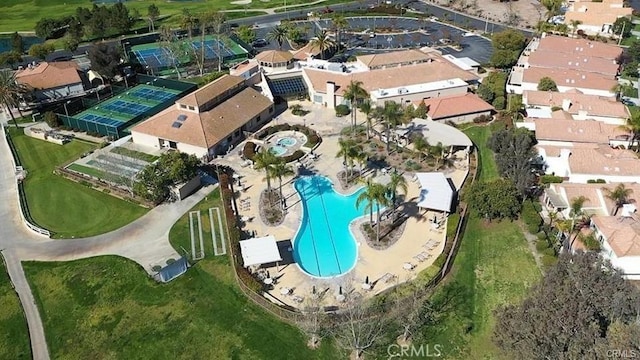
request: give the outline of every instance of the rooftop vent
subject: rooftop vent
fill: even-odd
[[[178,115],[177,120],[180,121],[185,121],[187,118],[187,116],[183,114],[179,114],[181,115]]]
[[[177,121],[173,122],[172,127],[175,128],[179,128],[183,125],[181,124],[183,123]]]

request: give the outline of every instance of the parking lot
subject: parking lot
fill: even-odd
[[[346,19],[349,25],[341,32],[341,40],[347,47],[346,55],[386,51],[394,49],[411,48],[426,46],[438,47],[445,54],[450,54],[457,57],[468,57],[482,64],[487,63],[491,57],[492,49],[490,40],[455,27],[435,21],[403,17],[352,17]],[[317,31],[323,29],[334,30],[330,19],[319,19],[296,22],[298,28],[306,34],[307,39],[312,38]],[[272,26],[262,26],[256,30],[257,38],[268,38],[267,34],[277,24],[268,24]],[[279,45],[273,42],[257,50],[275,49]],[[445,45],[449,44],[460,44],[460,50]],[[289,50],[288,44],[284,44],[282,49]]]

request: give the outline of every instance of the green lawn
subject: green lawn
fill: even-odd
[[[65,145],[59,145],[28,137],[22,133],[21,129],[10,128],[10,132],[23,166],[27,170],[28,175],[24,183],[24,187],[30,212],[33,218],[37,224],[54,232],[57,238],[85,237],[100,234],[117,229],[131,222],[146,213],[147,209],[111,196],[53,174],[55,168],[72,160],[79,158],[81,154],[93,149],[95,145],[75,140]]]
[[[0,13],[12,15],[4,16],[0,24],[0,32],[27,31],[33,31],[38,20],[44,17],[53,17],[58,18],[68,15],[75,15],[77,7],[91,8],[93,4],[91,0],[36,0],[32,1],[16,0],[3,0],[0,4]],[[232,4],[227,0],[176,1],[137,0],[124,2],[130,12],[137,8],[142,17],[146,16],[149,5],[154,4],[159,8],[161,15],[179,15],[186,8],[196,15],[208,10],[220,10],[245,9],[244,5]],[[250,11],[253,9],[268,8],[283,6],[285,1],[272,1],[268,2],[254,1],[247,6],[247,15],[243,12],[227,13],[229,19],[265,14],[261,12]],[[303,4],[309,2],[305,0],[286,0],[287,5]],[[171,24],[177,23],[178,16],[173,16],[162,23]]]
[[[501,354],[491,340],[495,318],[493,313],[499,306],[518,301],[524,297],[528,288],[540,278],[540,273],[517,222],[506,221],[489,224],[473,215],[468,222],[462,243],[449,278],[436,292],[432,299],[439,321],[422,329],[420,341],[433,345],[441,343],[445,358],[468,359],[490,359],[501,358]],[[485,147],[491,132],[490,127],[470,127],[464,131],[479,147],[481,166],[481,178],[487,180],[497,177],[497,169],[490,150]]]
[[[0,305],[0,344],[0,359],[31,359],[31,351],[27,326],[25,318],[17,295],[13,289],[5,267],[3,262],[0,259]]]

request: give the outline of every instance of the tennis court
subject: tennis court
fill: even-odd
[[[221,39],[211,36],[207,36],[203,44],[198,40],[194,40],[189,44],[188,40],[184,41],[185,48],[191,47],[196,53],[200,51],[201,47],[204,46],[205,60],[215,60],[219,59],[218,52],[220,49],[220,54],[224,62],[247,57],[248,51],[229,38]],[[165,68],[169,68],[173,66],[174,56],[159,43],[146,44],[136,45],[131,48],[131,51],[140,64],[156,69]],[[184,65],[192,62],[191,54],[187,52],[183,54],[177,54],[177,59],[178,65]]]
[[[147,84],[142,84],[121,93],[71,117],[67,118],[67,126],[86,131],[99,133],[103,135],[119,138],[127,126],[147,116],[150,116],[167,107],[176,99],[181,95],[181,91],[164,87],[154,86],[150,82]]]

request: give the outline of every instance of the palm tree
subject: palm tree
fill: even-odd
[[[431,156],[433,156],[436,161],[435,162],[435,170],[438,170],[440,166],[440,162],[445,156],[444,151],[445,153],[445,148],[440,141],[436,145],[430,146],[429,146],[428,150]]]
[[[363,202],[365,203],[365,208],[364,210],[369,212],[370,219],[370,223],[373,223],[373,203],[375,200],[375,195],[373,191],[372,183],[370,179],[367,179],[365,190],[359,194],[355,204],[358,209]]]
[[[19,107],[20,99],[21,96],[26,94],[29,90],[27,86],[17,83],[14,71],[8,70],[0,70],[0,105],[6,107],[16,127],[18,127],[17,122],[11,110],[14,107]]]
[[[345,99],[350,101],[351,107],[351,114],[352,130],[355,134],[356,118],[356,110],[360,100],[365,99],[368,95],[367,91],[362,87],[363,83],[360,81],[355,80],[351,80],[349,84],[346,88],[343,96]]]
[[[626,124],[619,127],[623,130],[631,133],[629,140],[628,148],[632,147],[640,137],[640,113],[634,113],[629,119],[628,117]],[[636,152],[638,152],[638,148],[636,148]]]
[[[629,203],[629,198],[633,192],[633,189],[627,188],[623,183],[619,183],[613,190],[609,188],[601,188],[605,193],[606,197],[614,202],[615,206],[613,213],[613,216],[616,216],[619,209],[625,204]]]
[[[577,235],[580,232],[581,226],[576,226],[579,219],[582,222],[584,219],[584,215],[583,207],[585,202],[590,200],[584,196],[580,196],[572,199],[570,205],[570,211],[569,215],[571,218],[571,224],[569,230],[569,238],[571,237],[571,233],[575,231],[576,233],[574,239],[570,241],[570,250]]]
[[[413,144],[414,150],[418,152],[419,154],[419,160],[420,162],[424,161],[423,156],[428,149],[430,148],[430,146],[426,139],[422,136],[415,136],[412,142]]]
[[[582,24],[582,21],[578,20],[572,20],[570,21],[572,32],[572,37],[574,36],[578,29],[578,26]]]
[[[382,118],[385,124],[386,132],[386,150],[388,155],[390,152],[390,133],[391,127],[397,126],[401,121],[403,117],[403,113],[400,105],[393,101],[385,101],[384,107],[382,111]]]
[[[386,192],[387,188],[383,185],[378,183],[374,183],[368,180],[364,191],[360,194],[356,200],[356,207],[358,207],[364,202],[366,202],[365,209],[369,211],[370,217],[370,223],[373,223],[373,208],[375,203],[377,215],[376,225],[377,231],[377,242],[380,238],[380,207],[388,204],[388,200],[386,197]]]
[[[390,181],[387,185],[387,191],[390,195],[391,199],[392,210],[395,211],[397,206],[397,194],[399,190],[406,195],[408,190],[407,182],[405,177],[401,174],[395,171],[391,173]]]
[[[339,150],[335,157],[342,157],[345,168],[345,172],[348,172],[350,168],[352,172],[354,159],[358,157],[363,151],[362,146],[351,139],[339,139]],[[351,175],[351,172],[348,173]]]
[[[282,50],[282,46],[285,41],[287,40],[288,34],[288,27],[283,25],[276,25],[267,35],[267,39],[270,40],[275,41],[277,42],[279,46],[279,50]]]
[[[276,162],[270,167],[271,177],[278,178],[279,182],[279,189],[280,199],[283,199],[282,184],[282,178],[287,176],[291,176],[295,174],[292,168],[281,158],[277,158]]]
[[[315,36],[311,39],[309,43],[311,47],[319,50],[321,60],[324,59],[325,51],[335,46],[335,42],[329,35],[327,31],[323,29],[317,32],[316,32]]]
[[[341,30],[346,28],[349,24],[348,22],[343,15],[338,14],[334,14],[332,17],[332,22],[336,32],[336,42],[338,46],[340,46],[341,34]]]
[[[371,139],[370,138],[370,130],[372,123],[372,114],[373,108],[369,100],[365,99],[360,105],[360,109],[366,117],[366,130],[367,140]]]
[[[270,182],[272,174],[272,169],[275,163],[277,163],[278,159],[274,152],[270,149],[263,149],[255,154],[253,159],[254,165],[254,169],[259,170],[264,170],[266,175],[265,179],[267,183],[267,191],[269,192],[271,189],[271,184]]]

